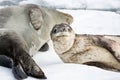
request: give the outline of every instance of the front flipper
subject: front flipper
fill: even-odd
[[[14,77],[19,80],[27,78],[27,76],[25,72],[24,73],[20,66],[20,64],[16,61],[13,62],[12,70]]]
[[[38,50],[42,52],[47,51],[49,50],[49,46],[48,43],[46,43]]]
[[[42,79],[46,79],[46,75],[45,77],[44,73],[40,68],[31,57],[28,53],[22,52],[22,54],[23,55],[19,56],[19,59],[24,71],[26,72],[26,74],[33,77]]]

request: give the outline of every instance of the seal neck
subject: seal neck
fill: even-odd
[[[53,43],[55,50],[57,53],[58,54],[62,54],[67,51],[73,46],[75,38],[75,35],[72,35],[68,37],[60,37],[56,39],[58,40],[53,41]]]

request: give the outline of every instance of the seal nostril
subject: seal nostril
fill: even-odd
[[[71,32],[71,30],[72,29],[68,28],[68,31]]]
[[[63,27],[63,31],[66,31],[65,27],[64,29]]]
[[[55,29],[54,28],[53,33],[57,33],[57,29]]]

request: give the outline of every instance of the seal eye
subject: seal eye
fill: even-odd
[[[68,31],[71,32],[71,30],[72,29],[68,28]]]
[[[53,31],[53,33],[57,33],[57,30],[56,27]]]

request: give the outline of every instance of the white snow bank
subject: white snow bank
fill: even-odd
[[[108,10],[115,11],[120,10],[120,0],[29,0],[21,2],[22,4],[25,3],[33,3],[37,4],[51,8],[57,8],[58,10],[58,8],[62,9],[60,8],[67,9],[89,9],[104,10]]]
[[[89,66],[77,64],[58,64],[54,65],[47,66],[47,68],[45,69],[47,77],[48,77],[48,80],[114,80],[114,79],[118,80],[120,79],[119,75],[120,77],[120,73],[112,72],[103,70],[99,68]]]
[[[120,0],[0,0],[0,6],[4,6],[4,5],[8,6],[20,4],[32,3],[37,4],[43,6],[45,6],[50,8],[65,9],[85,9],[89,10],[87,9],[98,10],[106,10],[113,11],[117,12],[116,11],[118,12],[120,9]]]
[[[95,9],[108,10],[115,10],[120,9],[120,0],[86,0],[87,5],[87,9]]]
[[[81,8],[85,8],[86,4],[85,5],[85,0],[29,0],[21,2],[21,4],[28,3],[33,3],[44,6],[51,8],[63,8],[72,9]]]

